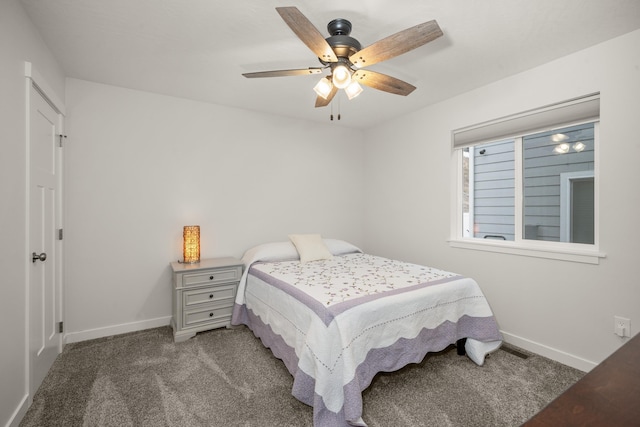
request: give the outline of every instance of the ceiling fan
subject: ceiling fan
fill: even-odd
[[[372,71],[363,68],[398,56],[423,45],[443,35],[442,31],[435,20],[429,21],[401,31],[378,41],[362,49],[358,40],[349,36],[352,26],[348,20],[340,18],[332,20],[327,26],[330,37],[325,39],[312,23],[295,7],[276,7],[277,11],[285,22],[318,58],[323,67],[255,72],[242,74],[248,78],[255,78],[322,74],[323,70],[330,69],[330,74],[322,78],[314,88],[318,95],[315,106],[324,107],[330,103],[339,89],[344,89],[350,100],[362,92],[360,84],[389,93],[406,96],[417,88],[406,82],[390,76]]]

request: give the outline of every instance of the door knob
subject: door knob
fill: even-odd
[[[47,256],[44,252],[38,255],[36,252],[33,252],[32,255],[32,261],[34,264],[37,260],[44,261],[46,260]]]

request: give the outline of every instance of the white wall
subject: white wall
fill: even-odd
[[[318,232],[327,237],[343,238],[359,245],[362,241],[363,179],[364,169],[362,132],[324,124],[318,124],[76,80],[67,80],[66,210],[65,244],[66,256],[66,326],[68,342],[168,323],[171,312],[171,281],[169,263],[182,258],[182,226],[193,224],[201,226],[201,257],[230,256],[241,257],[245,250],[259,243],[286,240],[289,233]]]
[[[64,80],[63,73],[25,13],[21,5],[16,0],[1,0],[0,5],[0,125],[0,201],[0,268],[3,272],[0,287],[0,323],[3,327],[3,344],[0,353],[0,425],[5,425],[20,418],[26,407],[27,396],[26,311],[27,273],[29,249],[26,245],[26,169],[25,116],[26,102],[25,61],[30,61],[61,100],[64,93]]]
[[[613,315],[630,317],[632,334],[640,331],[640,262],[640,239],[633,234],[640,206],[638,163],[640,159],[640,142],[637,129],[640,105],[640,30],[621,37],[418,111],[409,116],[380,126],[366,133],[366,155],[365,248],[371,252],[427,264],[475,277],[486,294],[507,340],[585,370],[604,359],[625,341],[613,335]],[[591,265],[453,248],[449,247],[452,187],[452,158],[450,131],[458,128],[599,91],[601,92],[600,171],[600,247],[608,256],[597,265]]]

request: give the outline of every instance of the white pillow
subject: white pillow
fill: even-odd
[[[256,246],[246,251],[241,260],[248,266],[252,263],[258,261],[276,261],[295,260],[299,259],[299,255],[294,245],[290,241],[280,242],[267,243]]]
[[[305,263],[311,261],[326,259],[331,259],[333,256],[324,242],[320,234],[293,234],[288,236],[291,241],[295,246],[300,256],[300,262]]]
[[[361,249],[350,243],[343,240],[334,239],[330,239],[324,238],[323,240],[329,250],[334,256],[346,254],[351,253],[362,253]]]
[[[300,256],[294,244],[290,241],[282,242],[274,242],[258,245],[247,250],[243,255],[242,260],[247,267],[254,262],[261,261],[269,262],[274,261],[280,261],[299,260]],[[322,239],[331,254],[335,256],[351,253],[361,253],[362,251],[354,245],[346,241],[335,239]]]

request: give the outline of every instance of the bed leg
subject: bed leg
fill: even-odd
[[[466,342],[466,338],[462,338],[462,339],[457,340],[456,344],[457,348],[457,354],[461,356],[463,356],[466,354],[465,347]]]

